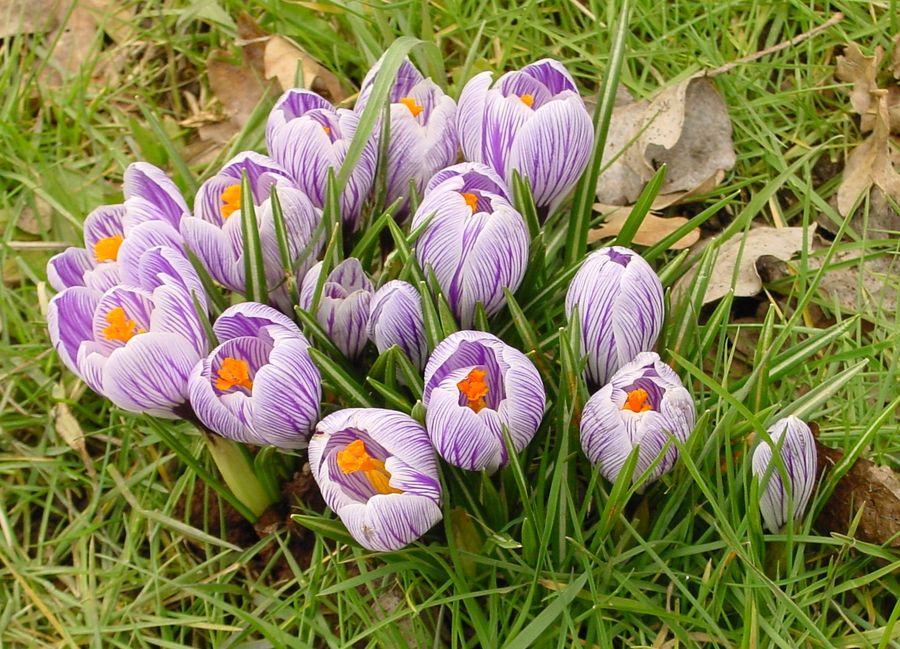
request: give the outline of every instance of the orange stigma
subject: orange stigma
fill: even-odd
[[[337,454],[337,466],[345,474],[352,474],[361,470],[369,482],[376,491],[381,494],[402,493],[402,491],[389,485],[391,474],[385,469],[384,462],[369,455],[362,440],[358,439],[349,444]]]
[[[94,247],[94,253],[96,261],[100,263],[110,261],[116,261],[119,249],[124,239],[123,235],[117,234],[98,240]]]
[[[524,104],[529,107],[533,107],[532,106],[534,102],[534,97],[529,94],[524,94],[519,97]]]
[[[409,97],[404,97],[399,100],[399,102],[407,107],[411,112],[413,117],[417,117],[424,109],[421,105],[417,104],[413,98]]]
[[[220,197],[223,204],[220,208],[221,215],[225,219],[229,218],[234,212],[241,209],[241,184],[235,184],[225,189],[222,193]]]
[[[230,357],[225,357],[217,371],[217,378],[215,386],[217,389],[224,392],[235,387],[240,387],[248,390],[252,390],[253,382],[250,378],[250,374],[249,365],[246,361]]]
[[[653,410],[652,406],[648,401],[649,396],[646,390],[638,388],[627,393],[627,398],[622,410],[627,409],[637,413]]]
[[[486,407],[485,398],[489,391],[489,387],[485,380],[487,374],[486,370],[474,369],[469,372],[468,376],[457,384],[460,393],[466,397],[468,403],[466,405],[476,413]]]
[[[138,326],[135,320],[128,319],[125,311],[123,307],[119,306],[112,309],[106,314],[105,318],[109,326],[105,327],[102,331],[107,340],[114,341],[126,342],[131,339],[134,335],[145,333],[146,330],[142,327]]]
[[[326,135],[330,135],[331,131],[331,128],[326,126],[322,126],[323,130],[326,134]]]
[[[464,199],[466,203],[471,209],[473,214],[477,213],[478,196],[472,193],[462,193],[461,195]]]

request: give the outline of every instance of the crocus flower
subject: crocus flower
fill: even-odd
[[[493,169],[481,163],[469,162],[464,162],[443,168],[433,175],[426,185],[425,194],[429,193],[444,182],[452,178],[462,178],[456,182],[471,189],[475,189],[502,197],[508,202],[512,204],[512,197],[510,191],[505,182]]]
[[[598,387],[608,382],[615,371],[630,361],[640,352],[650,350],[657,340],[663,321],[663,290],[658,277],[646,261],[633,251],[623,247],[615,246],[600,249],[590,254],[572,280],[567,293],[565,306],[567,317],[571,318],[577,304],[581,330],[582,350],[588,360],[585,375],[588,381]]]
[[[464,327],[472,326],[477,302],[482,303],[488,316],[496,312],[505,304],[503,288],[515,291],[523,279],[527,262],[529,241],[527,227],[522,217],[503,196],[485,188],[496,183],[496,175],[484,169],[471,168],[467,172],[449,176],[446,180],[428,190],[413,218],[412,229],[428,223],[415,245],[415,254],[423,270],[430,266],[451,309]]]
[[[292,260],[298,260],[296,276],[298,285],[314,262],[324,239],[315,232],[321,221],[321,212],[294,183],[284,169],[271,159],[253,152],[244,152],[235,157],[199,188],[195,203],[195,216],[182,219],[181,232],[187,244],[195,253],[213,278],[232,291],[245,292],[244,246],[241,222],[241,192],[242,172],[247,173],[256,215],[268,287],[285,302],[288,296],[284,288],[284,274],[271,203],[271,194],[274,186],[282,208],[288,251]]]
[[[398,345],[420,371],[424,368],[427,357],[427,342],[425,334],[420,294],[418,290],[408,283],[398,280],[393,280],[388,282],[377,291],[371,299],[368,327],[368,336],[375,344],[381,354],[394,345]]]
[[[459,331],[449,336],[436,347],[425,368],[423,402],[426,407],[426,429],[436,450],[448,463],[470,470],[494,470],[508,462],[508,454],[504,441],[503,428],[507,429],[516,452],[521,451],[532,439],[542,421],[546,399],[544,387],[536,368],[524,354],[491,334],[477,331]]]
[[[83,228],[85,248],[71,247],[50,259],[47,268],[48,281],[55,290],[60,291],[71,286],[85,286],[102,292],[120,282],[117,262],[120,248],[127,235],[137,227],[146,222],[162,222],[169,225],[177,241],[177,228],[182,217],[189,214],[188,207],[176,186],[162,171],[148,163],[137,162],[129,165],[124,174],[124,203],[101,206],[92,211],[85,220]]]
[[[458,146],[455,123],[456,103],[430,79],[426,79],[407,58],[398,71],[389,95],[390,107],[389,139],[386,160],[386,204],[390,204],[402,196],[406,197],[401,207],[401,211],[405,208],[409,195],[409,185],[412,180],[420,194],[429,178],[437,171],[456,161]],[[355,111],[362,114],[382,64],[380,59],[364,79]]]
[[[290,89],[276,103],[268,118],[267,129],[267,143],[270,156],[287,170],[296,184],[318,208],[324,207],[329,169],[334,171],[335,177],[339,174],[359,121],[357,113],[344,109],[336,109],[319,95],[303,89]],[[362,207],[371,190],[375,175],[377,156],[377,140],[371,137],[360,158],[351,172],[341,197],[341,209],[344,226],[353,231],[359,226]]]
[[[363,270],[359,260],[355,258],[348,258],[336,266],[325,279],[317,311],[315,317],[335,345],[350,359],[358,357],[364,348],[367,340],[367,327],[369,316],[370,302],[374,289],[371,281]],[[322,261],[311,268],[304,278],[299,297],[300,307],[308,311],[312,308],[312,303],[322,267]]]
[[[181,416],[187,399],[187,382],[193,367],[207,352],[206,335],[192,299],[193,294],[205,306],[205,295],[199,278],[181,251],[165,246],[155,246],[147,249],[123,270],[134,283],[114,286],[102,292],[83,286],[70,287],[57,294],[49,304],[47,318],[51,340],[64,363],[93,389],[126,410],[173,418]],[[138,248],[140,233],[128,238]]]
[[[808,425],[794,415],[779,420],[767,430],[776,450],[780,455],[790,487],[786,488],[782,473],[777,464],[773,464],[773,447],[763,439],[757,446],[752,457],[752,470],[762,483],[769,472],[768,481],[760,485],[760,508],[766,528],[776,534],[784,527],[792,512],[794,520],[802,518],[813,490],[816,478],[817,456],[814,438]]]
[[[591,462],[598,465],[603,476],[614,482],[634,447],[639,447],[637,464],[632,477],[634,482],[659,458],[646,483],[652,482],[672,468],[678,458],[678,449],[670,439],[686,442],[695,424],[695,409],[692,399],[675,372],[653,352],[643,352],[616,372],[609,382],[589,399],[582,413],[581,428],[581,444]],[[668,442],[669,446],[662,458],[660,454]]]
[[[574,81],[562,64],[545,58],[516,71],[506,73],[493,85],[491,72],[479,73],[465,85],[459,100],[457,112],[457,132],[465,159],[485,163],[511,183],[513,169],[529,179],[536,206],[554,209],[574,185],[587,165],[593,147],[593,125]]]
[[[375,551],[394,551],[419,538],[441,518],[441,490],[434,451],[422,426],[410,417],[402,413],[383,409],[343,409],[326,417],[317,426],[308,448],[310,468],[326,503],[341,519],[352,536],[365,548]]]
[[[289,448],[304,448],[318,419],[321,396],[321,377],[308,352],[309,343],[291,319],[270,307],[260,304],[248,302],[228,307],[212,326],[220,344],[195,366],[189,381],[190,403],[198,419],[208,428],[225,437],[240,442]]]

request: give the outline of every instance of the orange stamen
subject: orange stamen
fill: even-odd
[[[403,491],[389,485],[391,474],[385,469],[384,462],[369,455],[362,440],[358,439],[347,445],[343,451],[338,452],[336,460],[339,468],[344,474],[350,474],[361,470],[366,478],[377,492],[382,494],[401,493]]]
[[[117,234],[98,240],[94,247],[94,253],[96,261],[100,263],[110,261],[116,261],[119,249],[124,239],[123,235]]]
[[[477,212],[478,196],[472,193],[463,193],[461,194],[464,199],[466,203],[471,209],[473,214]]]
[[[489,387],[485,380],[487,374],[486,370],[472,369],[466,378],[457,383],[457,387],[466,398],[468,402],[466,405],[476,413],[486,407],[485,398],[489,391]]]
[[[622,410],[627,409],[637,413],[652,410],[654,409],[648,400],[649,396],[646,390],[638,388],[627,393],[627,398]]]
[[[105,327],[102,331],[107,340],[126,342],[134,336],[138,334],[145,333],[145,329],[137,325],[135,320],[128,319],[124,308],[120,306],[112,309],[106,314],[105,318],[109,326]]]
[[[326,135],[330,135],[331,131],[331,128],[326,126],[322,126],[323,130],[326,134]]]
[[[525,94],[520,96],[521,101],[527,106],[530,107],[532,106],[534,102],[534,97],[529,94]]]
[[[399,102],[407,107],[411,112],[413,117],[417,117],[424,109],[421,105],[417,104],[413,98],[409,97],[404,97],[399,100]]]
[[[216,388],[221,391],[225,391],[236,387],[240,387],[248,390],[252,390],[253,382],[250,378],[249,364],[243,360],[230,357],[225,357],[217,371]]]
[[[224,219],[228,218],[236,211],[241,210],[241,185],[237,184],[227,187],[222,193],[220,197],[223,204],[220,209],[221,214]]]

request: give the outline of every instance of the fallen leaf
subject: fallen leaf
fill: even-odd
[[[50,65],[44,68],[39,77],[42,84],[49,87],[60,87],[69,77],[77,75],[88,61],[95,47],[101,30],[93,12],[84,4],[78,3],[68,15],[68,2],[60,8],[61,17],[59,25],[49,37],[48,41],[55,44],[49,58]]]
[[[763,283],[756,265],[763,256],[771,256],[786,262],[803,249],[804,235],[804,228],[800,227],[774,228],[770,227],[760,227],[749,230],[743,237],[733,238],[721,245],[711,271],[710,278],[703,300],[704,304],[723,298],[733,287],[735,297],[753,297],[762,290]],[[678,294],[684,295],[696,274],[696,269],[680,279],[673,290]]]
[[[50,228],[53,209],[51,205],[39,195],[34,195],[34,204],[26,204],[22,209],[18,216],[16,223],[17,227],[27,233],[36,236],[47,232]]]
[[[900,547],[900,477],[887,466],[879,466],[861,456],[840,479],[826,502],[815,523],[817,530],[847,535],[851,523],[858,514],[861,518],[853,536],[863,541],[880,545],[888,543],[895,548]],[[828,472],[844,457],[844,451],[823,445],[816,439],[817,459],[817,471],[820,482],[827,478]]]
[[[877,98],[875,125],[871,135],[854,149],[849,155],[843,174],[843,178],[837,190],[837,207],[840,214],[847,216],[860,197],[874,185],[878,186],[887,196],[895,201],[900,201],[900,174],[895,170],[893,160],[894,155],[889,130],[890,121],[887,102],[888,96],[886,91],[879,91]]]
[[[868,204],[860,204],[850,217],[850,226],[857,237],[867,237],[875,239],[885,239],[890,238],[900,231],[900,213],[888,199],[885,194],[877,185],[871,188]],[[841,224],[835,222],[825,214],[821,214],[817,220],[817,225],[835,235],[839,232]],[[836,205],[836,200],[832,201]]]
[[[61,384],[56,384],[53,389],[53,397],[59,401],[53,406],[53,417],[54,427],[56,431],[69,447],[78,452],[88,473],[92,478],[96,478],[96,471],[91,457],[86,448],[84,432],[77,419],[71,412],[67,404],[63,400],[65,396],[65,390]]]
[[[845,313],[869,315],[893,311],[897,303],[900,271],[900,258],[888,252],[866,255],[858,249],[836,252],[831,259],[832,268],[826,269],[817,288],[828,304],[835,304]],[[818,258],[813,256],[809,258],[811,270],[820,266]]]
[[[680,228],[690,220],[685,217],[676,216],[663,218],[648,212],[632,240],[636,245],[651,246],[656,244]],[[629,215],[630,211],[627,207],[613,207],[606,220],[600,227],[590,231],[588,235],[588,242],[594,242],[603,238],[615,237],[619,234]],[[699,240],[700,232],[695,229],[684,236],[668,248],[678,250],[691,246]],[[607,206],[595,205],[595,209],[601,208],[600,211],[609,211],[602,208]]]
[[[723,180],[725,171],[734,167],[736,158],[733,147],[731,122],[724,101],[711,80],[700,73],[662,90],[651,101],[633,102],[619,105],[614,108],[603,158],[607,161],[619,156],[598,179],[597,196],[601,203],[616,205],[632,205],[646,183],[663,163],[667,165],[667,175],[653,208],[660,209],[698,193],[698,187],[708,191]]]
[[[875,47],[875,53],[871,56],[864,56],[858,46],[853,42],[846,46],[843,55],[837,56],[835,76],[838,80],[854,84],[850,94],[850,99],[854,112],[860,115],[865,115],[869,110],[872,103],[872,92],[878,89],[876,76],[881,64],[884,52],[880,46]]]
[[[895,79],[900,79],[900,32],[893,38],[892,67],[892,73]]]
[[[0,38],[51,31],[58,24],[57,9],[60,4],[61,0],[0,0]]]
[[[275,35],[270,38],[265,46],[264,61],[265,79],[276,78],[283,92],[296,86],[295,81],[298,77],[298,67],[302,72],[303,87],[319,94],[333,103],[338,103],[347,97],[337,77],[305,52],[285,38]]]

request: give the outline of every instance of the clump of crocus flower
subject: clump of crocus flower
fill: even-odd
[[[417,539],[441,519],[441,488],[434,451],[422,426],[406,414],[394,411],[372,408],[351,408],[332,413],[319,423],[309,445],[309,464],[326,503],[342,520],[350,533],[362,546],[375,551],[390,551],[398,549]]]
[[[477,303],[481,303],[488,315],[495,313],[505,304],[504,287],[514,292],[520,285],[526,270],[529,243],[527,227],[523,218],[508,201],[505,193],[497,193],[499,178],[488,169],[470,165],[441,172],[442,182],[429,187],[412,220],[413,230],[424,225],[424,230],[416,243],[415,252],[420,266],[433,272],[440,288],[454,314],[465,328],[472,325]]]
[[[425,368],[423,401],[427,409],[426,424],[428,434],[438,453],[448,462],[465,469],[494,471],[508,462],[508,453],[504,438],[504,428],[508,433],[514,451],[521,451],[533,438],[543,418],[546,399],[544,387],[537,369],[522,352],[504,343],[492,334],[476,331],[460,331],[449,336],[436,347]]]
[[[571,281],[566,297],[565,306],[567,317],[571,318],[577,306],[581,335],[581,351],[588,358],[584,376],[593,386],[604,386],[615,372],[642,352],[651,350],[661,330],[664,315],[663,290],[659,278],[647,262],[632,250],[619,246],[613,246],[600,249],[590,254]]]
[[[678,457],[679,451],[676,441],[683,445],[694,428],[695,410],[693,401],[675,372],[653,352],[643,352],[611,376],[610,382],[592,396],[583,410],[581,422],[581,443],[586,455],[608,480],[615,481],[633,449],[639,447],[637,463],[631,479],[636,482],[646,470],[653,466],[645,484],[654,481],[673,467]]]
[[[575,184],[587,165],[593,146],[593,124],[572,77],[560,62],[549,59],[544,59],[504,75],[494,84],[491,72],[482,72],[471,79],[465,86],[459,99],[457,111],[457,130],[464,157],[470,161],[483,163],[491,167],[510,184],[514,170],[530,181],[536,205],[553,210]]]
[[[796,416],[789,416],[775,422],[767,431],[772,444],[762,439],[754,451],[752,458],[752,472],[760,480],[760,508],[764,523],[771,532],[778,533],[790,519],[799,520],[803,515],[813,491],[816,478],[817,456],[814,437],[808,425]],[[783,472],[772,458],[776,452],[780,456]]]

